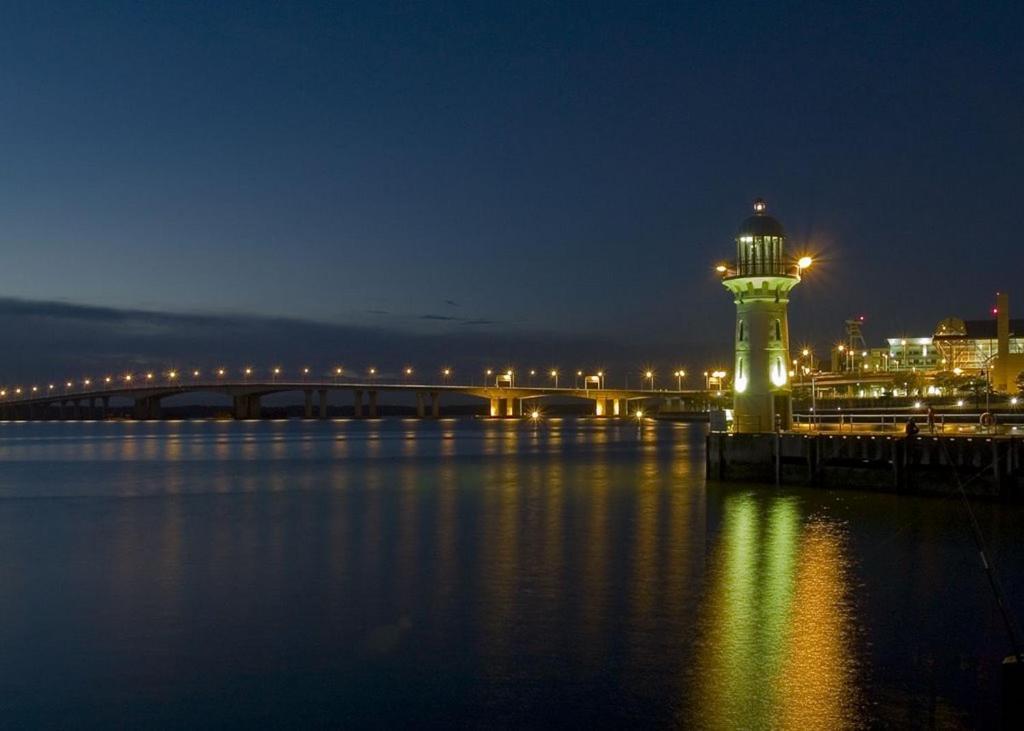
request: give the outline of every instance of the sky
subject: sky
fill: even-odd
[[[1024,5],[1017,3],[279,3],[48,2],[4,3],[0,35],[0,323],[6,332],[0,379],[105,367],[121,362],[377,362],[386,368],[510,362],[524,366],[701,367],[730,358],[734,309],[712,266],[733,254],[735,231],[758,196],[789,233],[789,250],[818,258],[790,304],[792,338],[824,347],[842,335],[842,320],[864,314],[867,338],[929,334],[943,317],[984,318],[1000,288],[1024,312],[1019,216],[1024,149]]]

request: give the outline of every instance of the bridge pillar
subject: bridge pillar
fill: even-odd
[[[73,404],[73,417],[76,421],[82,418],[82,407],[81,400],[76,399],[72,402]]]
[[[308,389],[304,391],[304,419],[312,419],[313,413],[313,403],[312,390]]]
[[[605,416],[605,401],[602,397],[595,400],[595,416],[600,417]]]
[[[88,401],[87,419],[96,419],[96,401],[94,397],[90,397]]]
[[[363,394],[362,390],[356,389],[353,393],[353,416],[360,419],[363,415],[362,408],[362,398]]]
[[[328,415],[327,389],[320,389],[318,392],[319,401],[318,406],[318,417],[321,419],[326,419]]]
[[[440,418],[440,393],[435,391],[430,393],[431,405],[431,414],[432,418]]]
[[[109,414],[109,406],[110,396],[104,396],[101,400],[101,418],[106,419]]]
[[[628,413],[628,400],[619,398],[621,399],[615,399],[613,404],[614,412],[613,412],[615,416],[620,416],[625,417]]]
[[[251,395],[241,395],[233,397],[233,418],[238,420],[253,419],[259,419],[261,406],[259,396]]]
[[[423,392],[417,390],[416,395],[416,413],[418,418],[425,418],[425,397]]]
[[[133,415],[136,420],[152,420],[160,418],[160,399],[157,397],[141,397],[136,398],[133,409]]]
[[[501,415],[501,410],[502,406],[501,399],[492,398],[490,399],[489,414],[492,417],[497,417]]]
[[[369,400],[369,418],[377,418],[378,416],[377,397],[378,393],[375,389],[368,392]]]

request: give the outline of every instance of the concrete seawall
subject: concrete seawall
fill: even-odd
[[[773,433],[739,434],[712,432],[707,435],[706,470],[708,480],[744,481],[917,493],[953,494],[957,492],[957,475],[969,494],[990,497],[1020,499],[1024,491],[1024,438],[1002,436],[942,436],[920,435],[914,437],[862,434],[817,434]]]

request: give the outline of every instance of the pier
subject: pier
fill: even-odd
[[[746,433],[712,432],[707,435],[706,475],[709,480],[773,483],[781,485],[808,485],[829,488],[851,488],[906,493],[954,494],[959,490],[958,480],[968,494],[987,497],[1019,499],[1024,492],[1024,435],[1006,434],[981,435],[923,434],[905,436],[883,433]]]

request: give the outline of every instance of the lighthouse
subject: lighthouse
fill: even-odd
[[[753,214],[742,223],[736,237],[736,258],[733,266],[721,265],[717,268],[723,275],[722,283],[733,295],[736,312],[734,380],[734,431],[746,433],[763,432],[790,428],[792,419],[791,390],[789,364],[789,336],[787,312],[790,291],[801,281],[801,272],[812,262],[807,256],[797,261],[788,258],[785,251],[785,232],[780,222],[768,214],[764,199],[756,199],[753,205]]]

